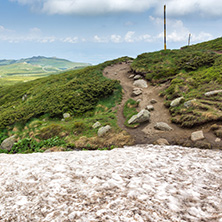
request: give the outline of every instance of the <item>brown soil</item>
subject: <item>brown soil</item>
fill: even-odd
[[[216,145],[214,141],[215,141],[216,137],[212,132],[209,132],[209,127],[213,124],[197,127],[194,129],[181,128],[171,122],[171,116],[168,110],[164,105],[164,99],[159,96],[159,92],[166,85],[156,86],[152,86],[148,81],[148,88],[144,89],[142,95],[135,97],[131,96],[134,87],[133,84],[133,80],[128,77],[133,74],[131,71],[130,64],[126,63],[122,63],[120,64],[113,65],[105,68],[103,73],[107,78],[119,80],[121,84],[124,91],[123,98],[121,103],[118,107],[118,111],[117,115],[119,127],[125,130],[134,137],[137,144],[148,143],[155,143],[156,140],[160,138],[164,138],[171,144],[176,144],[190,146],[194,145],[190,139],[191,133],[198,130],[203,130],[204,134],[208,141],[214,146]],[[148,105],[150,105],[150,100],[154,99],[158,102],[154,104],[154,111],[151,111],[151,117],[150,122],[142,124],[140,127],[134,129],[128,128],[124,125],[125,119],[123,115],[123,108],[125,103],[129,98],[133,98],[134,100],[141,99],[138,109],[138,111],[145,108]],[[153,129],[156,122],[165,122],[173,128],[173,131],[169,131],[167,132]],[[222,145],[222,144],[216,144],[220,146]]]

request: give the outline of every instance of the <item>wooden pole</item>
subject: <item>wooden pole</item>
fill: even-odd
[[[166,50],[166,5],[164,5],[164,50]]]

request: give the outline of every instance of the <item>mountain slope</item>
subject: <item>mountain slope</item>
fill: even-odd
[[[28,59],[12,60],[0,60],[0,85],[10,84],[14,84],[14,82],[25,81],[33,80],[33,79],[42,77],[47,76],[52,74],[56,74],[66,70],[76,69],[83,68],[91,65],[88,63],[79,63],[73,62],[63,59],[61,59],[53,57],[50,58],[41,56],[36,56],[38,57],[26,58]]]

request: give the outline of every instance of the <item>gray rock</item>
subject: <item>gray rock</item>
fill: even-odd
[[[146,81],[141,79],[139,80],[134,81],[133,85],[140,88],[147,88],[148,86]]]
[[[154,110],[154,106],[153,105],[149,105],[145,108],[149,111],[153,111]]]
[[[154,104],[158,102],[154,99],[151,99],[150,102],[152,104]]]
[[[137,76],[134,76],[134,80],[137,80],[143,78],[139,75],[135,75]]]
[[[135,102],[139,103],[143,100],[141,99],[137,99],[137,101]]]
[[[184,99],[184,97],[180,97],[178,98],[173,100],[170,105],[172,107],[178,106]]]
[[[8,138],[3,141],[0,147],[1,149],[5,150],[10,151],[15,143],[15,136],[12,136]]]
[[[202,130],[194,132],[191,134],[191,139],[193,142],[204,139],[205,138]]]
[[[221,139],[220,138],[216,138],[215,141],[217,143],[221,142]]]
[[[204,94],[206,96],[213,96],[219,94],[217,93],[222,93],[222,90],[213,90],[215,91],[211,91]]]
[[[24,96],[23,94],[22,101],[25,101],[27,98],[27,94],[25,94]]]
[[[134,75],[132,74],[128,77],[130,78],[134,78]]]
[[[145,122],[150,120],[150,112],[144,109],[142,109],[139,113],[133,116],[128,120],[128,124],[140,123]]]
[[[101,126],[101,123],[97,121],[95,124],[93,124],[92,128],[96,129],[97,128]]]
[[[99,137],[100,137],[104,136],[107,132],[111,130],[111,126],[109,125],[107,125],[104,127],[99,128],[98,133],[97,133]]]
[[[133,97],[138,96],[142,94],[142,89],[138,88],[134,88],[132,94]]]
[[[196,99],[192,99],[194,100],[190,100],[184,103],[184,106],[187,108],[191,107],[193,104],[194,101],[195,103]]]
[[[64,119],[66,119],[70,117],[71,115],[68,113],[64,113],[63,116]]]
[[[156,143],[158,145],[169,145],[169,143],[166,139],[162,138],[161,138],[157,140]]]
[[[161,122],[157,122],[154,127],[155,129],[163,131],[171,131],[174,129],[170,127],[167,123]]]

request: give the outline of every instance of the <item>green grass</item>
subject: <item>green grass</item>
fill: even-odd
[[[142,73],[148,81],[154,84],[158,84],[167,83],[165,89],[160,93],[165,99],[165,104],[169,109],[172,116],[172,121],[185,127],[192,127],[214,121],[222,121],[222,102],[221,95],[217,95],[210,97],[204,96],[204,93],[209,91],[222,89],[222,56],[216,52],[222,50],[222,38],[220,38],[215,40],[195,45],[189,47],[185,47],[180,50],[170,50],[151,53],[145,53],[137,57],[132,64],[132,69],[137,73]],[[185,108],[183,104],[177,107],[170,107],[171,100],[183,96],[186,102],[193,99],[198,99],[190,108]]]
[[[0,124],[1,132],[7,129],[9,135],[16,134],[19,140],[26,148],[21,148],[21,145],[13,149],[12,153],[20,152],[24,153],[35,152],[42,152],[46,147],[40,147],[41,141],[49,140],[56,137],[65,141],[65,145],[66,149],[75,148],[75,142],[83,137],[89,138],[93,137],[97,137],[97,133],[98,129],[93,129],[92,125],[98,121],[104,126],[109,124],[112,128],[112,133],[118,133],[121,131],[117,124],[116,111],[114,111],[114,107],[121,102],[122,96],[122,89],[118,81],[108,79],[103,76],[102,72],[106,66],[128,60],[127,56],[119,59],[111,61],[95,66],[88,67],[84,69],[68,71],[61,74],[51,76],[24,83],[15,84],[13,88],[9,86],[2,87],[0,93],[0,111],[1,109]],[[65,121],[61,121],[65,112],[71,113],[71,117]],[[27,100],[22,100],[23,95],[27,94]],[[98,148],[102,148],[101,145],[98,144]],[[26,140],[31,137],[31,140]]]
[[[16,60],[0,60],[0,86],[3,85],[12,85],[18,82],[30,81],[34,79],[40,78],[54,74],[57,74],[65,70],[72,70],[82,68],[90,65],[91,64],[83,63],[77,63],[71,62],[67,60],[55,58],[39,57],[41,56],[37,57],[34,57],[26,59]]]
[[[138,113],[136,109],[137,106],[138,108],[138,102],[134,101],[136,100],[130,99],[128,100],[127,100],[124,106],[123,113],[124,116],[126,120],[124,124],[126,126],[130,128],[134,128],[139,126],[139,124],[138,123],[132,124],[128,124],[128,121],[132,116],[137,114]]]

